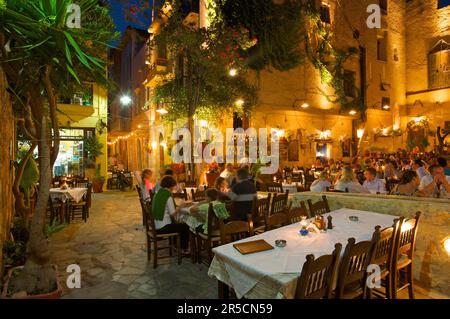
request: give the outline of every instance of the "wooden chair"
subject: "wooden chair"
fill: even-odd
[[[68,207],[69,211],[69,216],[71,216],[71,220],[74,220],[76,215],[80,215],[84,222],[86,222],[89,217],[89,211],[91,206],[92,190],[92,185],[90,182],[88,185],[86,194],[83,196],[83,200],[77,203],[75,202],[70,202]]]
[[[271,194],[269,193],[267,198],[263,198],[259,199],[258,198],[257,196],[254,197],[252,207],[252,218],[254,229],[254,233],[256,234],[260,234],[264,232],[266,228],[265,225],[266,220],[266,216],[268,216],[270,211],[270,204]]]
[[[194,189],[191,189],[192,199],[194,202],[198,202],[205,201],[206,197],[206,191],[194,191]]]
[[[302,269],[301,275],[297,281],[297,286],[295,296],[296,299],[330,299],[332,295],[332,287],[334,280],[342,245],[338,243],[331,255],[325,255],[315,259],[314,255],[308,255]]]
[[[336,299],[347,299],[366,298],[367,294],[367,287],[366,283],[367,275],[367,266],[371,263],[373,250],[376,242],[374,237],[369,241],[363,241],[356,243],[354,238],[350,238],[344,252],[344,254],[340,262],[336,292]]]
[[[220,242],[221,238],[220,236],[219,221],[217,217],[214,212],[212,203],[211,205],[210,203],[208,211],[208,220],[207,218],[208,223],[207,227],[208,231],[208,235],[201,232],[196,231],[196,252],[195,250],[196,258],[195,258],[200,264],[202,261],[201,253],[203,248],[207,253],[208,259],[208,265],[210,264],[213,258],[212,248],[216,247]]]
[[[178,193],[174,193],[172,194],[173,198],[180,198],[186,201],[188,200],[188,196],[186,188],[185,190],[184,188],[183,192]]]
[[[153,246],[153,267],[157,269],[158,263],[158,258],[167,258],[167,256],[163,257],[158,257],[158,252],[162,250],[169,250],[169,258],[172,257],[172,244],[176,242],[176,247],[178,264],[180,265],[182,256],[181,251],[181,243],[179,233],[157,234],[155,225],[155,221],[152,212],[152,203],[150,202],[143,203],[146,209],[146,226],[147,248],[147,257],[149,261],[151,260],[152,250],[152,244]],[[162,247],[157,244],[164,241],[167,241],[167,246]]]
[[[302,219],[303,216],[306,216],[307,218],[311,218],[310,217],[304,201],[301,201],[301,207],[292,207],[292,202],[289,206],[288,215],[290,223],[290,224],[299,223]]]
[[[392,298],[392,286],[393,288],[392,280],[391,271],[393,256],[393,244],[395,240],[395,235],[397,232],[399,223],[397,222],[391,227],[386,228],[381,231],[381,226],[376,226],[373,236],[375,243],[371,264],[380,266],[381,271],[380,278],[385,290],[384,293],[380,290],[376,288],[374,289],[368,289],[368,297],[371,298],[373,294],[374,296],[390,299]]]
[[[308,201],[309,211],[310,209],[310,214],[312,217],[318,214],[325,214],[330,212],[330,210],[328,202],[326,196],[322,196],[322,201],[319,201],[313,204],[312,202],[313,201],[309,199]]]
[[[265,230],[268,231],[285,226],[290,224],[290,219],[288,214],[286,213],[277,213],[275,214],[267,215],[266,217],[265,226]]]
[[[221,240],[221,245],[224,245],[228,243],[233,242],[253,236],[253,223],[250,216],[248,216],[248,221],[239,221],[235,220],[227,222],[219,219],[220,234]]]
[[[266,182],[268,183],[264,183],[262,186],[263,191],[267,192],[282,193],[283,193],[283,190],[282,183],[270,182]]]
[[[288,207],[289,191],[287,191],[283,194],[274,194],[273,197],[271,205],[270,215],[281,213],[283,213],[287,214],[288,212]]]
[[[415,218],[405,220],[403,217],[399,219],[398,229],[394,244],[392,270],[391,268],[393,287],[392,292],[392,298],[397,299],[397,293],[404,289],[408,288],[409,298],[414,300],[413,269],[413,256],[415,248],[416,239],[418,226],[421,214],[421,212],[417,212]],[[402,284],[399,288],[398,284]]]

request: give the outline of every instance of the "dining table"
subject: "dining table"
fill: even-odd
[[[396,216],[343,208],[323,215],[326,221],[329,214],[332,218],[333,228],[318,232],[310,232],[306,237],[300,234],[301,224],[297,223],[286,226],[270,231],[236,242],[213,248],[214,257],[208,271],[209,276],[218,280],[220,289],[228,290],[231,286],[238,298],[257,299],[290,299],[294,298],[297,285],[297,281],[300,276],[307,255],[312,254],[317,258],[324,255],[331,254],[336,243],[341,243],[343,247],[341,257],[349,238],[355,238],[356,242],[371,240],[376,226],[388,227],[393,225]],[[234,248],[234,244],[253,241],[264,240],[275,249],[244,255]],[[288,244],[283,248],[278,248],[275,244],[275,240],[285,240]]]
[[[72,188],[68,187],[63,189],[61,188],[52,188],[48,191],[50,191],[50,197],[53,203],[57,202],[61,204],[59,211],[60,217],[60,221],[62,222],[64,221],[69,222],[67,215],[68,211],[68,207],[71,201],[78,203],[81,201],[88,190],[87,188]]]

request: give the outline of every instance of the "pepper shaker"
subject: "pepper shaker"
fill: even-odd
[[[333,229],[332,220],[332,216],[329,216],[327,217],[328,221],[328,229]]]

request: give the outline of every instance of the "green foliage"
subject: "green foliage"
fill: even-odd
[[[84,139],[83,143],[84,149],[88,153],[88,157],[91,161],[95,162],[96,158],[101,155],[103,155],[102,148],[103,150],[103,144],[101,143],[96,135],[93,135],[89,137]]]
[[[56,95],[68,96],[81,87],[81,79],[86,80],[91,79],[106,85],[108,81],[106,77],[107,53],[110,41],[116,39],[118,34],[114,32],[114,25],[106,7],[100,6],[96,0],[82,0],[77,2],[81,9],[81,29],[66,27],[67,7],[73,2],[69,0],[6,0],[6,7],[0,7],[0,32],[5,36],[5,42],[14,39],[10,44],[11,51],[1,55],[0,62],[4,67],[10,85],[13,92],[15,107],[20,111],[26,103],[30,90],[41,87],[46,65],[52,69],[51,80]]]
[[[340,105],[340,112],[352,110],[352,109],[361,112],[363,118],[365,117],[366,107],[363,102],[361,94],[355,84],[353,84],[353,92],[354,98],[348,98],[344,88],[345,77],[344,74],[344,65],[347,60],[360,51],[355,47],[350,47],[343,49],[336,46],[330,27],[323,23],[320,18],[320,14],[316,8],[311,5],[307,5],[304,10],[306,16],[310,24],[309,32],[305,34],[305,46],[306,54],[309,60],[320,73],[322,83],[333,88],[334,92],[334,96],[330,96],[322,91],[322,93],[329,101]]]
[[[176,65],[175,77],[166,81],[163,85],[157,87],[155,97],[156,103],[165,105],[169,112],[165,119],[171,121],[181,118],[196,115],[200,118],[215,122],[225,114],[229,114],[236,111],[250,110],[252,106],[256,104],[257,96],[257,88],[247,82],[245,60],[243,56],[250,43],[247,33],[241,30],[225,29],[224,25],[216,21],[207,29],[197,29],[183,24],[184,17],[179,8],[175,8],[173,13],[154,40],[151,46],[165,46],[170,53],[168,57],[169,61],[168,65]],[[239,75],[235,77],[229,77],[229,71],[232,67],[239,70]],[[239,99],[245,100],[245,105],[238,107],[234,102]]]
[[[302,36],[304,29],[302,10],[302,1],[298,0],[285,1],[278,3],[280,1],[266,0],[218,0],[214,2],[214,16],[223,21],[227,27],[241,28],[249,31],[250,38],[256,40],[257,44],[250,49],[246,55],[250,67],[257,70],[261,70],[271,67],[280,71],[285,71],[293,68],[302,63],[304,56],[301,46]]]
[[[19,184],[24,193],[26,202],[28,203],[31,196],[31,193],[34,189],[36,185],[39,180],[39,172],[36,161],[32,158],[30,158],[27,162],[26,164]]]
[[[45,232],[47,237],[51,237],[54,234],[62,230],[66,227],[66,224],[64,223],[59,223],[56,219],[52,221],[52,223],[47,225],[46,228]]]
[[[105,177],[101,175],[101,171],[100,164],[96,169],[96,171],[94,179],[99,182],[102,183],[104,183],[106,179]]]
[[[4,242],[3,251],[3,261],[4,265],[13,267],[20,266],[24,264],[26,259],[26,245],[23,241],[18,241],[8,240]]]

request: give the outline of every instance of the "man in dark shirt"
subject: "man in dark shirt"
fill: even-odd
[[[239,220],[248,220],[247,216],[252,213],[252,202],[254,197],[257,193],[256,188],[253,182],[249,178],[249,173],[247,169],[242,168],[237,171],[237,182],[228,193],[228,197],[233,201],[232,219]]]

